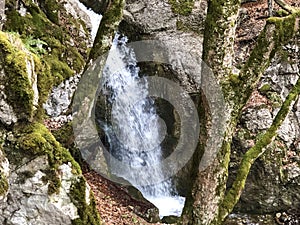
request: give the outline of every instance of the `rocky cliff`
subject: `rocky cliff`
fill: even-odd
[[[7,0],[6,5],[6,16],[3,30],[0,34],[0,142],[0,224],[100,224],[100,218],[96,209],[93,195],[81,172],[81,168],[71,155],[68,149],[64,148],[54,137],[44,124],[45,113],[43,108],[53,87],[59,84],[66,79],[82,72],[92,43],[90,34],[91,24],[88,16],[72,1],[21,1]]]

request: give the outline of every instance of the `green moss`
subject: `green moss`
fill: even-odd
[[[177,20],[176,22],[176,26],[177,30],[180,30],[185,31],[185,27],[186,29],[184,22],[181,20]]]
[[[276,16],[281,17],[288,16],[289,14],[286,10],[282,9],[281,9],[277,11],[276,10],[276,14],[275,12]]]
[[[74,71],[64,62],[59,60],[58,58],[51,55],[47,55],[46,57],[45,55],[44,61],[50,66],[51,70],[52,79],[55,85],[57,85],[63,81],[63,80],[68,78],[74,75]]]
[[[15,1],[8,1],[6,5],[7,7],[7,22],[5,23],[4,30],[11,31],[19,33],[22,39],[26,41],[29,37],[33,37],[34,39],[46,44],[47,48],[44,49],[43,54],[47,55],[51,55],[51,59],[47,58],[45,60],[50,60],[51,70],[53,70],[56,76],[60,75],[60,79],[65,79],[73,75],[76,70],[77,73],[81,72],[85,64],[84,56],[85,58],[87,53],[83,50],[86,49],[86,45],[84,41],[80,41],[79,45],[82,45],[82,55],[79,51],[78,46],[71,45],[71,39],[76,40],[79,36],[80,29],[82,22],[79,20],[73,18],[68,14],[66,13],[64,8],[61,4],[54,0],[47,0],[45,1],[40,1],[40,5],[41,9],[31,1],[28,1],[25,5],[28,13],[24,16],[21,16],[16,9],[16,5]],[[68,30],[70,26],[76,27],[78,34],[74,34],[75,30]],[[57,15],[60,14],[64,24],[60,24]],[[59,73],[59,69],[63,69],[65,73]]]
[[[238,74],[232,74],[234,73],[230,74],[229,79],[229,80],[231,84],[231,85],[235,86],[239,84],[240,83],[239,76]]]
[[[83,177],[80,177],[78,182],[75,183],[71,186],[70,195],[71,200],[73,203],[78,209],[79,215],[81,217],[72,221],[72,225],[99,225],[101,224],[100,217],[96,209],[96,205],[94,197],[92,193],[90,193],[90,204],[88,204],[87,205],[85,193],[86,195],[86,182]]]
[[[0,196],[2,196],[8,191],[9,185],[7,180],[3,173],[0,173]]]
[[[9,102],[13,107],[16,114],[21,118],[30,119],[33,115],[33,99],[34,95],[33,91],[31,87],[31,82],[28,77],[27,72],[26,63],[29,56],[23,51],[19,49],[22,47],[22,42],[17,38],[11,35],[1,32],[0,33],[0,61],[4,69],[6,75],[4,79],[5,85],[5,92],[7,96]],[[14,45],[10,42],[9,37],[14,43]],[[15,45],[20,44],[19,48]]]
[[[46,14],[50,21],[51,21],[56,24],[59,24],[59,20],[58,16],[60,7],[62,7],[62,6],[58,1],[54,0],[43,0],[45,1],[40,1],[40,6],[44,13]]]
[[[277,92],[271,91],[269,92],[267,92],[266,95],[269,100],[270,98],[271,103],[272,101],[272,106],[276,108],[280,107],[282,103],[282,100],[280,96]]]
[[[48,194],[50,195],[54,194],[58,194],[61,186],[61,182],[60,178],[57,173],[57,169],[52,168],[42,172],[45,172],[46,176],[42,178],[45,183],[48,183]]]
[[[169,3],[171,6],[172,11],[176,14],[180,15],[187,16],[191,13],[194,6],[194,0],[169,0]]]
[[[265,84],[258,90],[262,93],[266,93],[271,90],[271,88],[270,84]]]
[[[57,141],[62,144],[63,147],[67,148],[75,160],[81,165],[83,163],[80,151],[75,145],[74,141],[75,139],[73,131],[72,122],[65,124],[64,126],[57,130],[52,131],[53,134]]]
[[[35,118],[39,121],[41,121],[44,116],[44,113],[43,104],[47,101],[49,93],[51,90],[54,84],[54,79],[51,73],[51,69],[49,65],[43,60],[36,56],[34,56],[35,70],[35,71],[37,75],[37,85],[39,93],[39,100],[38,104],[39,106],[36,111],[35,116]]]
[[[42,155],[48,155],[48,161],[50,166],[50,170],[45,172],[48,174],[47,178],[50,182],[49,189],[49,194],[59,191],[60,181],[56,172],[61,164],[71,162],[73,169],[73,174],[80,174],[81,172],[80,167],[67,150],[60,145],[53,136],[48,130],[45,126],[39,123],[34,123],[32,124],[18,127],[16,133],[23,133],[18,140],[18,143],[21,150],[26,152],[27,155],[31,155],[35,156]]]

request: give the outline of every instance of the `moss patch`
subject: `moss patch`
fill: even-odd
[[[97,225],[101,224],[99,215],[97,210],[96,209],[96,205],[92,191],[90,194],[90,204],[86,204],[86,195],[85,197],[86,191],[86,182],[84,178],[80,177],[78,182],[74,183],[71,187],[70,196],[71,200],[78,209],[79,215],[81,217],[72,221],[72,225],[88,225],[86,224],[93,225]]]
[[[8,182],[6,178],[3,173],[0,173],[0,196],[2,196],[7,192],[9,187]]]
[[[34,95],[33,91],[31,87],[31,82],[28,77],[27,72],[26,63],[29,57],[26,53],[15,46],[10,42],[9,37],[13,37],[5,33],[0,32],[0,61],[3,66],[6,76],[4,77],[5,91],[9,102],[13,107],[16,114],[18,114],[19,118],[23,118],[30,119],[33,115],[33,101]]]
[[[26,41],[30,37],[34,37],[35,40],[39,40],[47,45],[45,57],[51,55],[51,57],[44,60],[48,61],[53,75],[60,78],[56,81],[59,82],[63,79],[67,79],[76,72],[78,73],[82,71],[85,63],[85,59],[87,56],[86,51],[87,47],[85,43],[86,39],[80,40],[80,28],[86,29],[81,20],[79,19],[75,19],[68,14],[66,12],[64,8],[61,4],[54,0],[38,1],[39,6],[31,1],[23,1],[25,5],[24,6],[27,10],[26,16],[21,16],[16,9],[17,5],[16,1],[9,0],[6,2],[7,12],[6,10],[7,18],[7,22],[5,23],[4,30],[16,32],[20,34],[20,37]],[[61,21],[59,21],[58,14],[60,14]]]
[[[57,130],[52,131],[52,133],[58,142],[62,144],[63,147],[67,148],[75,160],[82,166],[83,162],[80,151],[75,145],[74,141],[75,139],[73,131],[72,122],[69,123],[64,125],[64,126]]]
[[[194,6],[194,0],[169,0],[169,3],[171,6],[172,11],[176,14],[180,15],[187,16],[191,13]]]

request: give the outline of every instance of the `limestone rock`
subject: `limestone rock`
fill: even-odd
[[[55,142],[45,128],[39,127],[40,135],[45,138],[49,135],[45,147],[49,149],[42,154],[34,156],[30,154],[30,148],[24,153],[24,146],[20,144],[23,140],[20,133],[13,133],[3,130],[0,137],[3,144],[2,148],[7,153],[7,159],[3,159],[3,155],[0,155],[0,173],[6,175],[9,182],[9,188],[5,198],[0,198],[0,224],[13,224],[17,225],[22,224],[26,225],[35,224],[39,225],[50,224],[71,224],[75,221],[79,224],[86,224],[86,220],[93,218],[93,225],[98,225],[100,222],[94,207],[93,199],[91,199],[91,190],[78,170],[72,158],[64,159],[65,162],[61,163],[50,160],[52,154],[57,155],[56,151],[66,151]],[[61,158],[67,157],[67,152],[61,152]],[[51,145],[56,145],[56,149],[52,149]],[[8,159],[10,172],[8,175]],[[31,136],[26,136],[27,141]],[[15,146],[23,146],[21,149]],[[55,167],[52,163],[56,163]]]
[[[300,181],[299,152],[297,148],[299,141],[300,133],[299,129],[300,125],[299,121],[299,99],[279,129],[277,138],[267,147],[266,151],[254,164],[249,175],[240,201],[234,209],[239,212],[263,214],[298,209],[300,202]],[[266,71],[259,85],[259,93],[265,97],[253,99],[258,102],[255,106],[250,104],[245,108],[238,126],[237,132],[234,138],[230,173],[234,174],[244,153],[255,144],[256,140],[266,129],[270,127],[284,100],[299,76],[299,62],[295,61],[289,63],[285,61],[279,56],[277,56]],[[289,53],[289,49],[298,49],[293,45],[287,45],[286,48]],[[229,177],[230,183],[234,177]],[[263,102],[259,103],[263,98]]]
[[[78,83],[80,79],[80,75],[75,75],[75,76],[68,79],[63,82],[58,86],[53,88],[47,101],[43,106],[46,111],[47,114],[52,117],[57,117],[68,110],[69,107],[72,99],[72,97],[76,89]]]
[[[245,126],[249,131],[258,133],[258,131],[265,130],[271,126],[273,119],[272,121],[272,116],[270,111],[266,108],[258,109],[252,108],[248,108],[244,113],[242,117],[242,120],[245,121]]]
[[[12,107],[6,102],[6,98],[7,99],[5,94],[2,90],[0,93],[0,121],[5,124],[7,125],[11,125],[12,123],[16,123],[17,121],[17,117],[14,112]]]
[[[3,224],[5,220],[10,224],[16,224],[14,225],[25,224],[71,224],[71,220],[78,218],[78,214],[77,209],[70,199],[68,195],[70,192],[70,187],[73,182],[76,182],[76,177],[71,173],[71,169],[69,165],[64,164],[60,167],[62,184],[60,192],[51,196],[48,195],[48,183],[44,181],[44,177],[48,176],[42,171],[48,167],[47,157],[39,157],[18,168],[12,172],[9,178],[10,182],[10,189],[8,194],[9,196],[6,202],[2,203],[0,207],[1,214],[0,215],[0,222]],[[32,174],[32,177],[20,179],[22,174]]]
[[[13,64],[8,66],[0,65],[0,98],[1,103],[0,110],[0,121],[6,125],[10,125],[17,122],[20,119],[24,119],[31,120],[34,112],[38,108],[39,94],[37,80],[37,74],[35,70],[36,65],[33,54],[26,49],[22,41],[16,35],[0,32],[1,37],[0,44],[3,48],[10,49],[5,52],[0,52],[0,57],[4,64]],[[16,54],[16,50],[18,53],[18,59]]]
[[[202,44],[203,38],[201,33],[206,12],[206,1],[196,1],[191,11],[188,15],[182,16],[172,9],[172,5],[167,0],[161,1],[156,0],[154,1],[130,1],[126,3],[124,18],[120,25],[120,31],[129,37],[129,42],[143,40],[156,40],[161,42],[166,48],[166,57],[169,63],[160,70],[141,67],[142,73],[146,71],[144,75],[149,76],[156,75],[161,76],[180,83],[188,93],[196,93],[199,89],[199,84],[201,81],[201,75],[195,71],[200,69],[194,65],[200,65],[202,61],[196,61],[201,58],[202,48]],[[152,53],[155,54],[155,49]]]

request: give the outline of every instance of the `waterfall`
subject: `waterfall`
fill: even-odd
[[[173,187],[171,180],[164,180],[163,171],[161,164],[163,159],[160,144],[163,140],[166,133],[166,127],[156,112],[154,100],[148,96],[147,83],[146,79],[139,77],[139,70],[133,50],[126,46],[127,38],[116,35],[104,69],[101,85],[102,92],[107,95],[108,104],[112,105],[111,114],[111,123],[99,122],[100,125],[105,132],[110,146],[110,154],[121,162],[129,165],[131,169],[125,171],[112,167],[111,172],[116,175],[125,179],[138,189],[139,189],[143,196],[155,205],[159,209],[160,217],[172,215],[180,216],[184,205],[185,198],[178,196]],[[144,170],[142,169],[154,165],[154,169]],[[154,183],[153,180],[163,180],[162,182]],[[118,72],[114,72],[116,67]]]

